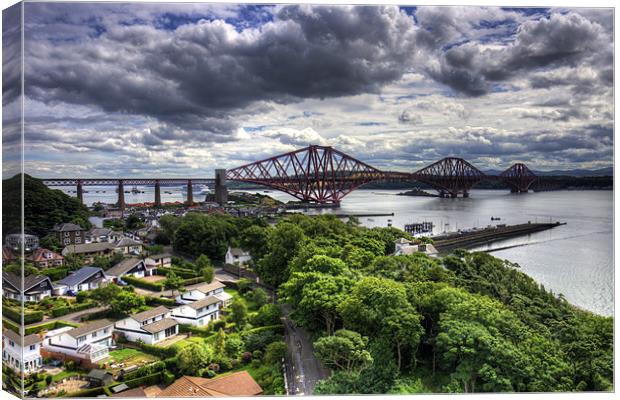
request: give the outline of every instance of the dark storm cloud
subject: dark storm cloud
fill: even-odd
[[[194,137],[202,135],[205,140],[224,140],[237,124],[230,117],[231,111],[243,109],[250,113],[249,105],[263,100],[286,103],[305,98],[323,98],[376,92],[385,84],[401,77],[414,51],[414,28],[411,19],[394,7],[326,7],[288,6],[280,9],[274,21],[254,30],[236,31],[233,26],[219,20],[184,25],[170,32],[143,25],[109,27],[101,36],[59,46],[46,41],[28,42],[27,96],[48,103],[92,104],[110,112],[120,112],[151,116],[164,123],[164,130],[177,129],[176,134],[184,130]],[[154,132],[162,140],[168,133]]]
[[[3,11],[2,17],[3,21],[2,42],[2,50],[3,58],[2,69],[2,104],[5,106],[16,100],[21,92],[21,40],[21,4],[17,4]]]
[[[459,92],[471,96],[480,96],[491,91],[493,82],[503,81],[514,77],[518,74],[543,68],[566,66],[573,66],[586,61],[599,65],[600,59],[596,60],[590,59],[597,53],[607,58],[612,45],[608,39],[608,34],[601,25],[594,23],[578,14],[572,13],[566,15],[554,14],[549,18],[522,23],[512,44],[498,49],[481,49],[480,44],[471,42],[463,45],[450,48],[441,55],[438,65],[431,66],[428,72],[432,77]],[[546,84],[553,85],[557,82],[535,79],[532,83],[536,88]]]

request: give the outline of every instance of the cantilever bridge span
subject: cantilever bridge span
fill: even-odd
[[[424,183],[438,192],[441,197],[467,197],[472,187],[483,180],[501,180],[514,192],[527,192],[537,177],[528,167],[521,163],[515,164],[497,176],[487,175],[463,159],[450,156],[412,173],[380,170],[329,146],[312,145],[301,149],[244,165],[228,170],[217,169],[215,179],[180,178],[175,179],[167,178],[101,178],[43,179],[44,183],[49,186],[76,186],[78,199],[83,200],[83,185],[116,185],[118,194],[118,207],[125,209],[124,185],[155,185],[155,206],[162,205],[160,187],[164,185],[178,184],[187,185],[187,204],[194,204],[192,185],[202,183],[215,184],[215,199],[222,204],[226,201],[226,188],[225,184],[227,180],[257,184],[285,192],[303,201],[325,204],[339,204],[346,195],[363,185],[378,181],[416,181]]]

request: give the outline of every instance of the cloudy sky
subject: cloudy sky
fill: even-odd
[[[611,167],[613,140],[613,12],[609,9],[512,9],[472,7],[270,6],[205,4],[89,4],[27,3],[25,10],[25,98],[26,172],[42,177],[63,176],[212,176],[214,168],[228,168],[312,144],[331,145],[378,167],[410,172],[447,155],[463,157],[482,169],[502,169],[519,160],[538,170]],[[16,113],[19,97],[6,72],[3,90],[4,122],[8,127]],[[5,37],[9,34],[5,16]],[[5,145],[12,137],[5,133]]]

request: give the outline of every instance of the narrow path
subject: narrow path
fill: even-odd
[[[294,322],[290,318],[291,309],[288,305],[280,304],[283,316],[283,320],[285,328],[285,339],[288,350],[286,360],[289,395],[312,395],[315,387],[319,381],[328,377],[329,373],[315,356],[313,350],[312,342],[309,335],[304,329],[295,326]]]

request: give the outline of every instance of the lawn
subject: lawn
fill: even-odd
[[[142,366],[159,360],[159,358],[149,354],[144,353],[136,349],[126,348],[111,351],[109,359],[107,360],[107,364],[110,365],[116,364],[116,368],[111,368],[110,371],[114,373],[122,368],[126,368],[132,365]],[[119,366],[123,363],[123,367]]]
[[[52,381],[54,382],[58,382],[67,377],[79,375],[79,373],[75,371],[63,371],[53,376]]]
[[[110,351],[109,355],[113,361],[113,362],[118,363],[124,362],[126,360],[132,357],[134,357],[140,354],[145,354],[140,351],[136,349],[128,348],[124,348],[126,349],[122,349]]]

